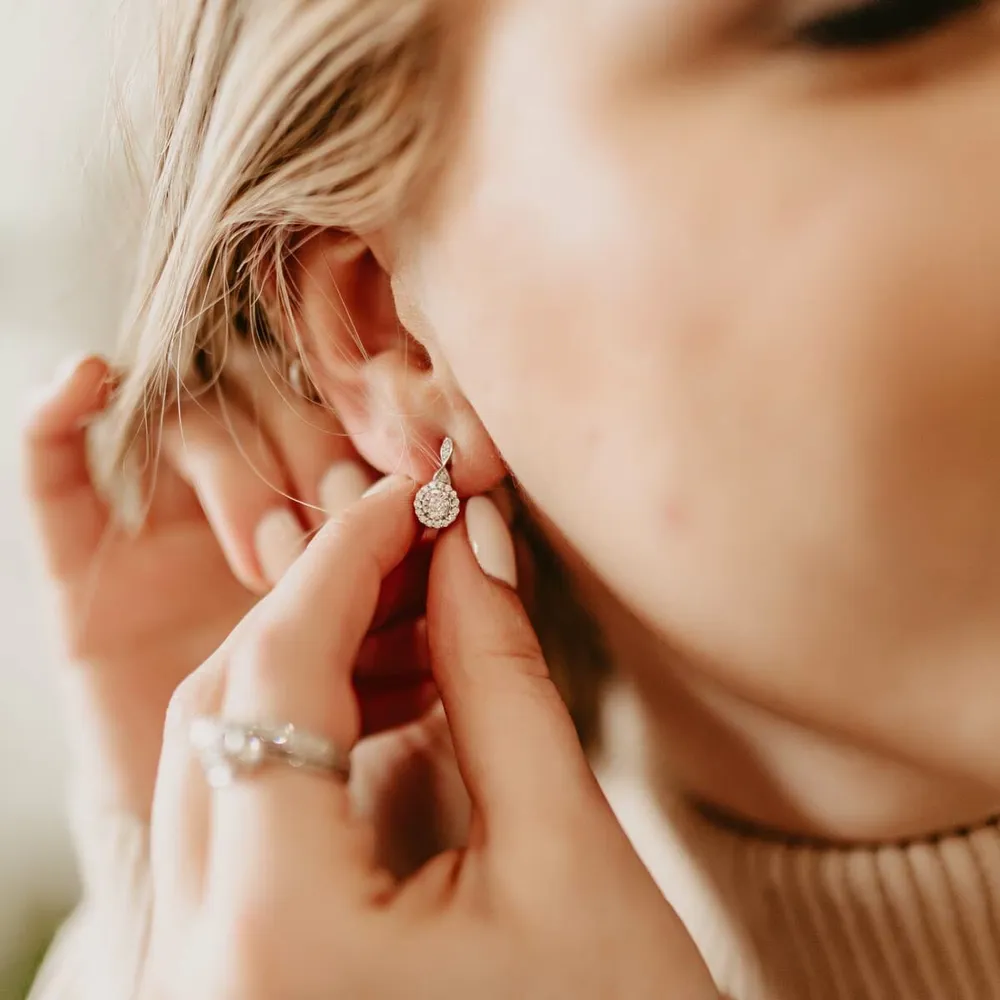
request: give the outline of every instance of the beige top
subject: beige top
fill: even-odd
[[[89,814],[85,822],[78,822],[74,830],[84,887],[82,903],[57,936],[29,996],[29,1000],[137,1000],[139,980],[147,946],[152,900],[149,861],[149,828],[144,822],[118,812],[99,817]]]
[[[666,816],[638,782],[606,781],[609,798],[647,865],[697,941],[724,995],[737,1000],[992,1000],[1000,999],[1000,822],[931,842],[863,849],[824,849],[753,837],[713,821],[679,801]],[[150,904],[147,829],[126,816],[110,816],[80,832],[81,858],[86,880],[86,900],[59,937],[32,993],[31,1000],[134,1000],[147,936]]]
[[[751,835],[706,817],[691,806],[678,801],[666,816],[642,787],[620,783],[608,790],[616,810],[651,872],[697,942],[723,993],[735,1000],[992,1000],[1000,999],[1000,821],[932,841],[845,849],[805,845]]]

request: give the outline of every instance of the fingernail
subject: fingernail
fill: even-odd
[[[367,498],[389,490],[395,487],[404,477],[397,475],[390,475],[382,478],[368,488],[362,497]]]
[[[517,574],[515,550],[512,535],[501,513],[491,500],[481,495],[470,499],[466,506],[466,524],[470,545],[480,567],[486,575],[513,588],[517,587]]]
[[[261,570],[267,582],[273,585],[277,583],[305,549],[305,535],[298,521],[290,511],[283,509],[277,509],[267,514],[258,525],[255,535],[255,546]]]
[[[352,460],[343,460],[332,465],[321,481],[318,490],[320,504],[328,518],[336,517],[364,496],[371,484],[370,475],[360,463]]]

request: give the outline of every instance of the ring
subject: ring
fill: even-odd
[[[282,764],[297,769],[305,769],[332,774],[346,782],[350,775],[350,757],[329,740],[300,730],[290,723],[274,726],[241,723],[216,717],[200,717],[191,722],[190,742],[199,757],[208,782],[213,788],[223,788],[233,783],[238,777],[256,772],[267,764]]]

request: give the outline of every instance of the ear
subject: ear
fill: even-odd
[[[399,321],[387,260],[377,236],[364,238],[323,230],[300,245],[288,266],[295,293],[295,344],[288,345],[302,353],[309,375],[322,399],[332,406],[363,459],[382,473],[402,473],[421,483],[428,480],[438,466],[438,456],[444,437],[451,437],[456,447],[451,471],[455,489],[465,497],[493,489],[503,480],[506,470],[487,431],[458,387],[440,352],[431,353]]]

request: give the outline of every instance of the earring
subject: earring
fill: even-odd
[[[428,528],[443,529],[454,523],[458,519],[460,508],[460,500],[451,483],[451,479],[447,468],[454,454],[454,444],[450,438],[445,438],[440,451],[440,467],[434,475],[431,481],[418,492],[414,502],[414,507],[418,520]]]
[[[319,395],[305,370],[303,362],[297,359],[290,363],[287,370],[287,380],[295,394],[308,402],[315,403],[319,402]]]
[[[303,396],[307,393],[304,369],[301,360],[295,360],[288,366],[287,377],[292,388],[299,396]]]

